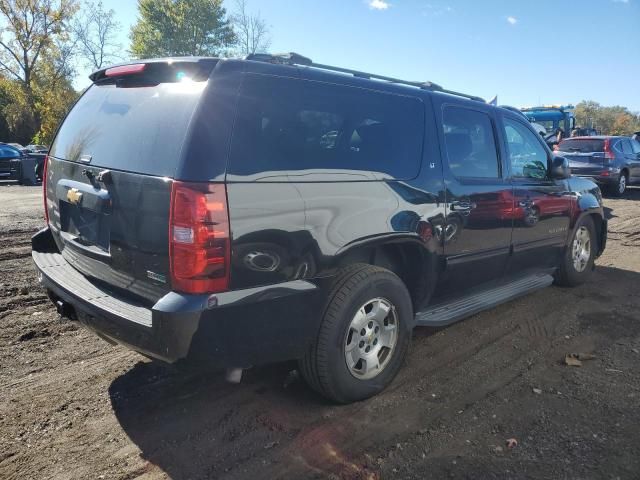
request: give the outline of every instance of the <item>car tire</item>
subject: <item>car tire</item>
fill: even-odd
[[[575,227],[571,241],[563,256],[562,263],[556,274],[555,281],[556,285],[572,287],[580,285],[586,281],[591,274],[593,269],[598,243],[593,220],[590,216],[586,216],[579,220]]]
[[[612,186],[610,191],[613,196],[617,197],[621,197],[625,194],[629,181],[628,176],[626,172],[621,172],[616,185]]]
[[[366,399],[380,392],[390,384],[402,366],[410,343],[414,321],[411,297],[404,283],[391,271],[379,267],[363,264],[355,264],[344,269],[337,275],[329,294],[317,337],[299,363],[301,374],[312,388],[327,398],[338,403],[348,403]]]

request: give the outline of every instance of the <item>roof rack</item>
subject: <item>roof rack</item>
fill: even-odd
[[[261,53],[246,55],[245,60],[260,61],[275,64],[297,66],[302,66],[314,68],[347,74],[360,78],[384,81],[391,83],[406,85],[430,91],[440,92],[465,98],[484,103],[487,103],[483,98],[454,91],[445,89],[439,85],[431,82],[410,81],[344,68],[315,63],[309,58],[293,52],[288,53],[274,54],[263,54]]]

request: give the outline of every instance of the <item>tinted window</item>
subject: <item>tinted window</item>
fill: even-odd
[[[639,142],[635,140],[631,140],[632,150],[633,148],[633,153],[637,154],[640,153],[640,142]]]
[[[541,144],[537,135],[532,132],[524,125],[508,118],[504,118],[504,124],[505,134],[512,175],[515,177],[542,179],[546,177],[547,169],[547,152]]]
[[[500,176],[499,172],[498,159],[492,123],[490,117],[485,113],[458,107],[446,107],[443,116],[443,125],[449,168],[456,177],[496,178]]]
[[[567,139],[562,141],[558,147],[560,151],[581,153],[604,152],[604,140],[600,139],[592,139],[587,138],[583,139]]]
[[[199,82],[167,83],[139,88],[118,88],[113,85],[93,86],[88,90],[74,107],[64,122],[51,148],[50,155],[72,161],[91,158],[92,165],[161,176],[173,176],[182,150],[189,123],[207,81]]]
[[[322,172],[355,171],[375,172],[399,179],[412,179],[419,171],[424,129],[424,109],[421,101],[415,98],[393,95],[356,88],[331,85],[317,82],[251,75],[247,75],[242,90],[233,136],[229,169],[228,173],[234,175],[253,175],[265,172],[289,172],[314,170]]]
[[[631,154],[633,153],[630,141],[626,140],[622,140],[620,143],[620,147],[622,152],[625,154]]]

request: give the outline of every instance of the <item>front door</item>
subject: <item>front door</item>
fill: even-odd
[[[442,235],[446,267],[434,298],[462,295],[470,288],[503,276],[510,250],[513,203],[511,184],[505,179],[497,147],[495,121],[492,109],[480,104],[471,108],[467,104],[448,103],[436,106],[437,115],[442,115],[440,132],[446,189],[446,221]]]
[[[529,125],[505,115],[502,120],[502,132],[513,190],[514,202],[514,225],[512,238],[513,254],[509,269],[513,274],[529,269],[542,269],[557,266],[564,249],[569,231],[572,203],[576,198],[569,193],[567,180],[555,180],[550,178],[548,166],[551,159],[550,153]]]

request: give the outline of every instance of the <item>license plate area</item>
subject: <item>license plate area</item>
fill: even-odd
[[[109,253],[110,239],[110,215],[102,213],[63,201],[60,201],[60,216],[61,230],[66,233],[65,237],[86,248],[96,247],[103,252]]]

